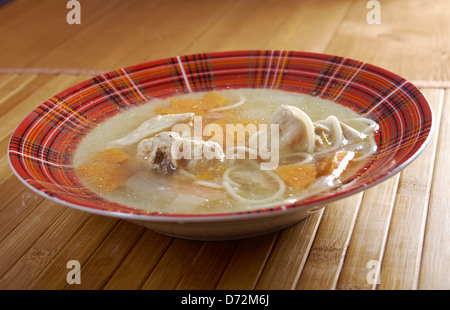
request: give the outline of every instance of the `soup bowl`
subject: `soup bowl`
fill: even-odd
[[[157,232],[180,238],[203,240],[222,240],[249,237],[278,230],[298,222],[331,202],[362,191],[383,181],[397,173],[414,160],[425,147],[430,139],[433,121],[432,111],[425,97],[414,85],[398,75],[373,65],[344,57],[296,51],[255,50],[206,53],[173,57],[131,66],[102,74],[63,91],[41,104],[19,124],[11,137],[8,149],[9,162],[16,176],[27,186],[39,194],[59,204],[98,215],[120,218],[146,227]],[[306,94],[333,101],[377,122],[379,127],[375,137],[378,149],[366,166],[350,181],[329,191],[288,204],[274,205],[246,212],[237,212],[210,214],[167,214],[136,209],[106,200],[85,187],[78,178],[73,167],[73,155],[80,141],[101,122],[119,113],[125,108],[146,103],[153,98],[166,98],[184,93],[240,88],[263,89],[273,89]]]

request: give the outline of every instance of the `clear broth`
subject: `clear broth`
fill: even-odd
[[[111,192],[100,192],[85,182],[86,187],[107,200],[128,206],[153,212],[170,213],[183,213],[196,214],[242,212],[263,208],[284,203],[288,204],[318,193],[329,190],[338,184],[329,185],[316,182],[306,189],[294,189],[287,187],[284,193],[274,201],[267,201],[263,203],[251,203],[233,198],[227,192],[220,188],[216,189],[194,183],[192,177],[178,172],[171,175],[162,175],[143,167],[136,159],[136,143],[123,149],[131,157],[130,176],[124,185]],[[232,113],[242,122],[255,122],[259,124],[270,124],[271,115],[282,105],[288,105],[300,108],[310,117],[313,122],[324,119],[329,116],[334,115],[342,122],[358,130],[363,130],[365,125],[355,120],[362,117],[350,109],[331,101],[303,94],[267,89],[245,89],[231,90],[214,91],[232,102],[236,102],[241,95],[247,99],[244,104],[230,110],[214,112],[214,117],[226,116]],[[101,123],[83,138],[76,150],[72,161],[75,167],[88,162],[96,153],[106,150],[109,142],[127,135],[142,123],[156,115],[154,107],[169,107],[171,98],[166,99],[154,99],[142,105],[125,109],[116,115]],[[248,164],[249,159],[233,160],[236,171],[251,174],[254,181],[248,183],[240,189],[240,193],[248,200],[258,200],[277,190],[277,184],[261,171]],[[340,182],[347,182],[355,172],[364,166],[368,162],[363,160],[352,167],[353,171],[346,171],[347,179]],[[363,142],[360,152],[365,153],[373,144],[373,132]],[[201,98],[205,93],[192,93],[178,96],[176,98]],[[239,179],[239,174],[234,176]],[[205,141],[210,137],[204,137]]]

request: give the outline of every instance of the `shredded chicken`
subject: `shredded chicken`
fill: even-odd
[[[177,133],[171,132],[163,132],[151,138],[143,140],[138,144],[137,151],[137,157],[142,160],[150,167],[164,174],[169,174],[174,171],[177,167],[177,162],[175,158],[173,158],[171,150],[173,143],[181,138]]]
[[[314,123],[316,145],[317,149],[323,149],[334,150],[338,148],[344,144],[353,143],[357,140],[362,140],[368,137],[364,134],[342,122],[341,122],[334,116],[329,116],[324,120],[320,120]]]
[[[279,140],[280,152],[284,149],[288,149],[292,151],[301,152],[313,153],[315,144],[314,139],[314,128],[313,123],[307,114],[300,109],[293,106],[283,105],[274,112],[271,121],[272,124],[279,124],[279,132],[280,130]]]
[[[364,139],[368,136],[361,132],[360,132],[352,127],[344,123],[340,122],[340,123],[344,138],[351,143],[352,143],[356,140],[360,139]]]
[[[210,141],[196,140],[180,137],[176,132],[161,132],[153,137],[143,140],[138,144],[137,151],[137,155],[138,159],[142,160],[150,167],[164,174],[169,174],[175,170],[180,164],[188,170],[195,169],[198,167],[204,167],[212,163],[216,160],[222,160],[225,156],[221,147],[218,143]]]
[[[119,147],[130,145],[136,143],[145,138],[156,134],[166,130],[179,123],[184,123],[192,121],[195,113],[185,113],[183,114],[177,114],[159,115],[150,119],[143,123],[137,128],[127,135],[119,139],[115,140],[110,143],[110,146]]]

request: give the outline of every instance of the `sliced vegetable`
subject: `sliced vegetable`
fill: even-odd
[[[351,160],[355,158],[355,152],[349,151],[337,151],[331,156],[317,163],[317,172],[318,176],[328,175],[332,175],[337,178],[346,170]]]
[[[200,173],[196,176],[196,180],[210,180],[222,176],[228,167],[225,163],[218,163],[215,165],[213,165],[206,168],[199,172]]]
[[[93,156],[93,161],[96,162],[104,162],[118,164],[126,163],[129,159],[129,156],[124,152],[120,149],[116,148],[112,148],[98,153]]]
[[[279,175],[282,180],[289,186],[295,189],[302,189],[307,187],[315,181],[317,173],[316,169],[313,165],[309,164],[300,164],[298,165],[289,165],[279,166],[274,172]]]
[[[109,192],[115,190],[127,180],[128,176],[128,169],[127,164],[129,161],[128,155],[119,149],[110,149],[93,155],[92,162],[82,164],[77,167],[76,171],[80,177],[82,179],[101,192]]]
[[[189,99],[173,98],[170,102],[170,107],[155,107],[155,113],[162,115],[171,114],[183,113],[187,113],[191,112],[198,116],[202,116],[206,114],[209,110],[226,106],[228,103],[227,99],[214,92],[206,93],[201,99]]]

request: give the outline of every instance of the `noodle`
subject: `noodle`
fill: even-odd
[[[353,118],[355,119],[351,119],[351,121],[357,121],[368,124],[368,126],[364,129],[361,132],[365,134],[378,130],[379,126],[376,122],[370,119],[366,118]]]
[[[324,120],[331,124],[331,128],[330,128],[326,126],[321,123],[317,122],[314,124],[316,128],[319,128],[330,133],[333,132],[335,136],[335,138],[333,144],[328,148],[323,149],[319,151],[314,152],[314,155],[319,156],[333,152],[339,148],[342,144],[344,142],[344,138],[341,126],[339,120],[334,116],[329,116]]]
[[[278,198],[284,193],[286,189],[286,185],[285,184],[278,175],[270,171],[264,171],[279,183],[279,188],[276,193],[268,197],[261,199],[251,199],[245,198],[237,194],[233,187],[232,188],[231,182],[236,183],[230,179],[229,174],[227,174],[226,177],[224,173],[224,177],[223,186],[232,197],[242,202],[254,204],[263,203],[269,202]],[[229,168],[229,170],[231,169],[233,168]]]
[[[330,116],[325,119],[330,122],[334,130],[335,137],[335,141],[330,150],[334,150],[338,149],[341,145],[343,140],[343,136],[342,129],[340,125],[339,120],[334,116]]]
[[[359,161],[367,159],[371,156],[376,152],[377,148],[376,142],[374,140],[370,139],[369,143],[370,143],[369,151],[364,153],[364,154],[358,157],[353,159],[353,161]]]
[[[178,170],[180,173],[181,174],[188,177],[192,179],[195,179],[196,177],[195,175],[189,172],[182,168],[179,168]]]
[[[223,107],[213,109],[209,110],[212,112],[221,111],[229,109],[235,108],[245,103],[246,102],[246,98],[240,94],[239,93],[240,101],[235,104],[229,106]]]
[[[195,184],[216,189],[222,189],[223,187],[223,185],[217,184],[212,182],[204,181],[194,181]]]
[[[292,154],[282,157],[280,157],[280,164],[287,165],[294,165],[305,164],[313,162],[314,158],[313,157],[310,153],[303,152],[299,152],[297,153]],[[301,161],[293,163],[287,164],[285,164],[282,162],[288,160],[285,158],[290,157],[300,156],[298,155],[306,157],[305,158],[305,159]]]

